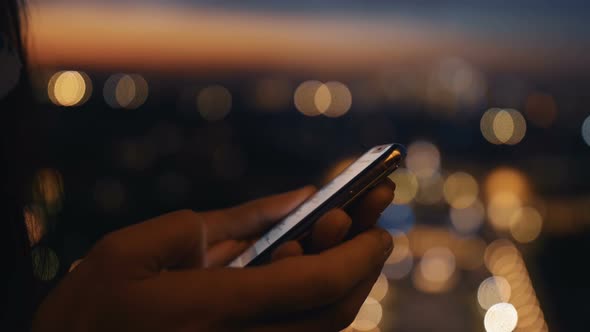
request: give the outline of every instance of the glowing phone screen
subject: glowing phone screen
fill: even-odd
[[[354,179],[365,169],[378,159],[387,151],[390,145],[374,147],[363,155],[343,171],[328,184],[318,191],[288,215],[271,229],[249,248],[228,265],[231,267],[243,267],[250,263],[253,259],[271,246],[274,242],[278,240],[290,230],[304,219],[308,215],[323,204],[332,196]]]

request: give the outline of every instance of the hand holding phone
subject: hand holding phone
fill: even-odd
[[[344,208],[395,170],[406,155],[406,151],[404,147],[398,144],[390,144],[373,147],[344,170],[333,180],[313,195],[265,234],[247,250],[230,263],[229,267],[241,267],[257,265],[267,261],[274,250],[283,243],[300,238],[308,232],[318,218],[330,210],[336,208]]]

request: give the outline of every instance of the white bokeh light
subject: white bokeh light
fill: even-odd
[[[484,325],[487,332],[509,332],[513,331],[516,327],[518,322],[518,314],[516,310],[512,304],[508,303],[498,303],[493,306],[486,312],[484,320]]]

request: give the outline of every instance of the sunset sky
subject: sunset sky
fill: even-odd
[[[102,68],[118,67],[159,70],[274,69],[341,71],[366,71],[374,68],[432,61],[441,57],[458,56],[484,67],[526,70],[577,70],[587,67],[586,60],[590,52],[588,5],[583,1],[561,1],[558,6],[555,2],[524,0],[517,3],[493,4],[482,1],[314,1],[249,1],[247,5],[242,1],[152,0],[103,1],[91,0],[35,0],[30,15],[31,52],[33,61],[43,66],[56,67],[73,65]]]

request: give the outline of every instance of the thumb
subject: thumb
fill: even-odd
[[[141,271],[157,273],[164,269],[177,268],[200,267],[205,265],[206,241],[205,229],[200,219],[199,214],[189,210],[182,210],[169,213],[109,234],[97,245],[96,250],[106,255],[109,260],[122,262],[126,267],[141,268]]]

